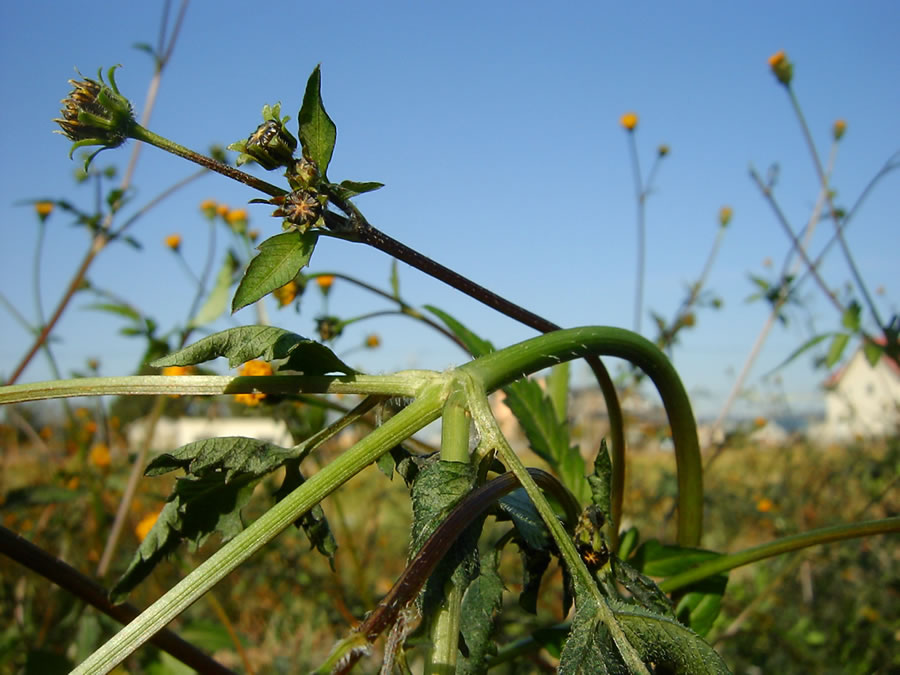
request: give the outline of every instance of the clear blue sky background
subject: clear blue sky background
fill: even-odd
[[[333,179],[379,180],[387,187],[356,201],[376,227],[562,325],[632,325],[636,244],[634,191],[627,142],[618,117],[631,109],[641,116],[636,138],[645,172],[661,142],[671,146],[647,206],[646,306],[670,317],[708,255],[722,204],[735,211],[708,286],[726,301],[721,312],[703,311],[673,355],[701,414],[717,411],[768,313],[764,303],[746,304],[749,273],[773,276],[783,261],[789,244],[746,170],[780,164],[778,200],[796,228],[806,222],[817,194],[816,174],[784,92],[768,70],[767,56],[784,48],[795,65],[795,84],[817,144],[826,153],[835,118],[848,120],[834,176],[839,204],[849,206],[900,143],[900,3],[865,2],[404,3],[196,2],[190,6],[173,59],[163,79],[150,129],[199,150],[245,137],[258,125],[261,105],[280,101],[295,120],[308,72],[321,62],[325,105],[338,127],[338,142],[329,174]],[[4,4],[0,26],[4,112],[0,137],[5,159],[0,190],[4,243],[0,252],[0,289],[31,322],[35,320],[31,281],[37,228],[33,211],[18,201],[38,197],[65,198],[89,208],[93,191],[73,183],[68,141],[51,133],[74,66],[87,75],[119,62],[118,86],[142,110],[153,64],[131,45],[156,41],[162,3],[90,2],[74,6],[38,1]],[[210,174],[143,218],[132,230],[144,251],[114,245],[101,254],[88,275],[93,284],[113,290],[168,327],[185,322],[190,283],[162,240],[173,231],[184,236],[183,255],[198,269],[204,259],[208,231],[197,205],[207,196],[238,207],[257,195],[249,189]],[[884,315],[898,311],[898,254],[897,173],[876,188],[847,234],[871,288],[885,287],[878,300]],[[66,373],[96,356],[108,375],[133,372],[143,345],[117,334],[122,320],[82,309],[90,300],[78,297],[59,325],[54,348]],[[351,349],[370,330],[382,334],[384,347],[349,358],[373,372],[412,367],[442,368],[462,360],[456,347],[405,318],[388,319],[354,328],[338,343],[338,351]],[[534,334],[406,267],[401,267],[402,294],[413,304],[438,304],[501,346]],[[805,286],[809,312],[798,312],[768,340],[750,383],[763,396],[778,390],[758,380],[812,333],[835,328],[839,319],[813,286]],[[59,213],[52,216],[41,270],[44,311],[52,310],[88,245],[88,236]],[[390,259],[363,246],[323,239],[310,268],[343,270],[386,287]],[[135,209],[194,168],[178,159],[145,147],[136,176]],[[820,406],[823,375],[804,358],[780,372],[793,408]],[[0,373],[8,375],[29,345],[30,335],[2,308]],[[300,315],[271,308],[272,322],[309,336],[321,299],[311,293]],[[346,317],[381,305],[365,293],[337,284],[330,309]],[[281,231],[266,207],[251,207],[252,224],[268,235]],[[850,278],[836,251],[824,271],[835,287]],[[44,360],[38,357],[21,381],[35,381],[50,376]],[[100,154],[99,165],[126,164],[127,148]],[[817,241],[823,242],[832,229],[824,223]],[[250,310],[237,317],[252,323]]]

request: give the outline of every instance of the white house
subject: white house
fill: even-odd
[[[890,358],[882,356],[874,367],[870,365],[862,350],[858,349],[848,362],[825,381],[825,422],[814,430],[814,435],[824,440],[840,442],[860,437],[875,437],[897,433],[900,428],[900,367]]]
[[[173,419],[163,417],[158,421],[151,446],[156,451],[169,451],[191,442],[223,436],[240,436],[253,438],[289,448],[294,445],[292,437],[283,421],[259,417],[214,418],[198,417],[185,417]],[[129,445],[133,450],[145,439],[147,419],[140,419],[131,424],[126,432]]]

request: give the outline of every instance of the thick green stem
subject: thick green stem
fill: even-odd
[[[785,554],[792,551],[841,540],[874,535],[900,532],[900,517],[884,519],[823,528],[781,539],[736,553],[718,557],[665,580],[659,584],[660,589],[667,593],[680,589],[717,574],[767,558]]]
[[[584,327],[559,331],[526,341],[486,356],[463,366],[461,370],[470,374],[482,383],[487,391],[492,391],[518,378],[564,361],[589,355],[607,355],[626,359],[643,370],[657,387],[668,416],[675,448],[679,489],[678,502],[678,543],[683,546],[698,546],[701,537],[703,512],[702,491],[702,468],[695,421],[688,396],[674,368],[666,357],[655,345],[638,335],[627,330],[609,327]]]

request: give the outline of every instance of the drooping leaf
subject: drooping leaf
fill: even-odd
[[[214,285],[203,305],[189,323],[189,327],[199,327],[212,322],[219,318],[226,310],[228,303],[229,290],[231,286],[233,277],[238,265],[238,261],[232,252],[228,251],[218,274]]]
[[[522,609],[532,614],[537,614],[537,601],[543,576],[550,564],[552,557],[549,551],[545,549],[535,549],[529,546],[523,541],[518,543],[522,565],[522,590],[517,601]]]
[[[479,337],[450,315],[436,307],[429,305],[425,305],[425,309],[434,314],[441,320],[454,335],[462,341],[468,351],[476,358],[485,355],[494,351],[493,345],[489,342]]]
[[[239,437],[223,437],[198,441],[157,457],[147,466],[146,475],[157,476],[180,468],[190,473],[185,477],[177,479],[174,490],[149,533],[142,542],[125,573],[117,582],[111,593],[114,598],[121,599],[153,570],[154,566],[186,540],[196,547],[202,545],[208,537],[217,532],[227,541],[244,529],[240,512],[250,498],[257,482],[302,451],[302,447],[287,449],[255,439]]]
[[[682,547],[661,544],[657,539],[650,539],[641,544],[630,561],[633,566],[644,574],[653,577],[668,577],[682,572],[703,562],[719,557],[720,553],[703,549]]]
[[[550,546],[550,537],[546,527],[536,508],[524,489],[520,487],[498,500],[498,507],[501,512],[509,516],[513,522],[519,535],[527,545],[534,549],[545,550]]]
[[[317,504],[295,521],[294,526],[303,529],[310,542],[311,547],[315,547],[321,554],[327,557],[332,568],[334,571],[334,555],[337,549],[337,543],[332,533],[321,504]],[[276,501],[280,501],[305,482],[305,478],[300,470],[300,458],[288,460],[285,464],[285,476],[283,482],[275,494]]]
[[[611,522],[611,487],[612,465],[605,439],[603,439],[595,460],[593,473],[587,479],[591,494],[591,502],[599,508],[606,522]]]
[[[480,574],[471,582],[464,595],[461,608],[460,629],[469,653],[458,661],[456,673],[466,675],[473,675],[486,672],[488,658],[496,652],[491,636],[494,626],[496,614],[501,608],[504,585],[499,574],[500,549],[492,549],[480,558]]]
[[[613,558],[611,562],[614,577],[631,595],[637,604],[658,614],[674,617],[671,600],[659,588],[653,581],[626,562]]]
[[[316,163],[322,176],[327,176],[327,169],[331,159],[336,139],[336,126],[326,112],[322,102],[321,93],[321,67],[317,65],[308,80],[301,108],[298,115],[299,133],[299,139],[303,147],[304,155]]]
[[[257,246],[260,253],[252,259],[235,293],[232,303],[232,313],[256,301],[294,279],[299,271],[308,264],[317,242],[318,234],[311,230],[304,233],[294,230],[273,236]]]
[[[825,363],[829,369],[839,362],[848,343],[850,336],[844,333],[838,333],[833,338],[826,356]]]
[[[349,374],[354,372],[325,346],[284,329],[270,326],[251,325],[231,328],[206,337],[174,353],[154,361],[150,365],[156,367],[193,365],[221,357],[228,358],[230,368],[250,360],[258,358],[268,361],[280,359],[288,359],[282,367],[311,375],[319,375],[334,372]]]
[[[417,553],[434,530],[458,502],[470,492],[475,480],[475,472],[473,464],[439,460],[430,463],[418,472],[411,489],[413,518],[410,547],[410,555]],[[476,519],[457,540],[433,572],[422,591],[419,600],[423,616],[429,616],[432,610],[440,604],[446,582],[451,578],[460,588],[465,588],[478,573],[478,560],[477,541],[484,518]]]

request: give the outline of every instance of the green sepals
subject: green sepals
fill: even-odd
[[[195,365],[220,357],[227,357],[231,368],[256,358],[268,361],[286,359],[279,369],[301,372],[308,375],[322,375],[335,372],[350,374],[356,372],[345,364],[324,345],[278,327],[253,325],[232,328],[209,336],[179,351],[154,361],[150,365],[154,367]]]
[[[336,126],[326,112],[322,102],[321,93],[321,67],[317,65],[308,80],[301,108],[298,115],[298,135],[302,146],[303,156],[315,163],[322,177],[327,179],[327,171],[334,149],[336,138]]]
[[[293,162],[293,154],[297,146],[297,139],[287,130],[285,125],[290,120],[290,116],[280,117],[280,102],[273,106],[265,105],[262,110],[263,121],[247,139],[230,144],[227,149],[240,153],[235,164],[239,166],[254,160],[267,170],[272,170],[284,166],[290,166]]]
[[[94,157],[102,150],[117,147],[132,135],[136,123],[130,101],[119,93],[115,80],[115,69],[120,66],[114,66],[107,71],[109,85],[103,80],[102,69],[98,70],[98,80],[87,78],[80,81],[70,80],[74,90],[63,101],[62,118],[53,119],[61,129],[57,131],[73,141],[69,155],[70,159],[76,150],[81,147],[97,145],[103,146],[85,159],[84,168],[85,172]]]
[[[263,242],[257,247],[260,252],[250,263],[235,293],[232,303],[232,313],[255,302],[295,278],[299,271],[307,265],[314,250],[318,236],[315,232],[301,233],[297,231],[290,231],[272,237]]]

